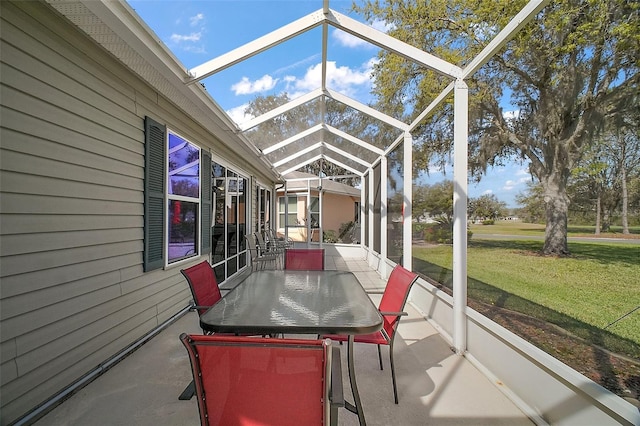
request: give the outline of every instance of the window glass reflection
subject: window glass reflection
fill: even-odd
[[[199,148],[178,136],[169,132],[169,158],[168,162],[169,170],[169,185],[168,190],[169,194],[189,197],[198,198],[200,186],[199,179],[199,160],[200,152]]]
[[[198,211],[196,203],[175,200],[169,200],[169,232],[168,255],[168,262],[171,263],[190,256],[197,254],[197,211]]]

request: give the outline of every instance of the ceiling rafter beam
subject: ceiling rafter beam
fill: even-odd
[[[315,89],[315,90],[299,97],[269,111],[259,116],[240,124],[239,127],[242,131],[246,131],[278,116],[284,113],[313,100],[323,95],[322,89]]]
[[[190,76],[185,82],[187,84],[192,84],[220,71],[232,66],[268,49],[308,31],[322,24],[326,18],[321,8],[319,11],[314,12],[239,47],[206,62],[189,70],[188,72]]]
[[[367,142],[353,136],[347,133],[329,125],[324,124],[323,128],[330,133],[349,141],[362,147],[378,155],[384,155],[384,151]]]
[[[287,174],[297,170],[305,166],[321,159],[326,160],[341,167],[346,170],[350,171],[360,177],[364,176],[364,172],[358,170],[353,167],[346,164],[332,157],[320,154],[308,160],[299,163],[281,172],[281,174],[283,177]]]
[[[281,173],[283,176],[287,174],[297,170],[300,168],[319,160],[320,159],[324,157],[322,155],[318,155],[306,161],[297,164],[282,172]]]
[[[331,98],[376,119],[384,122],[392,126],[404,131],[408,129],[408,125],[403,122],[385,114],[371,107],[333,90],[327,88],[326,95]]]
[[[322,148],[324,146],[324,142],[318,142],[296,153],[273,163],[273,167],[278,167],[290,162],[299,157],[313,151],[314,150]]]
[[[330,24],[354,36],[369,42],[383,49],[391,51],[410,61],[424,66],[440,74],[456,80],[461,76],[462,72],[461,68],[442,59],[421,50],[362,23],[332,10],[327,17]]]
[[[327,149],[335,152],[345,157],[366,167],[371,167],[371,163],[368,162],[343,150],[330,144],[324,144],[324,145]]]
[[[309,136],[316,132],[320,131],[324,128],[322,124],[318,124],[287,139],[275,144],[270,147],[263,150],[262,152],[266,155],[289,144],[301,139],[307,136]]]
[[[351,171],[351,172],[360,176],[363,176],[363,172],[358,170],[353,167],[346,164],[329,156],[325,155],[326,156],[323,156],[325,160],[329,161],[343,168],[344,169]]]

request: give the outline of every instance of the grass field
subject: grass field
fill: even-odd
[[[516,311],[553,323],[576,335],[610,350],[640,359],[640,309],[622,317],[640,305],[640,245],[635,244],[600,242],[570,242],[568,246],[573,256],[565,258],[546,257],[538,255],[544,241],[509,239],[494,240],[482,238],[482,232],[478,232],[473,228],[474,235],[469,242],[468,253],[468,294],[470,298]],[[447,286],[451,285],[452,250],[450,246],[413,247],[414,268]],[[493,228],[488,233],[514,235],[540,235],[539,225],[511,223],[505,225],[487,226],[481,228]]]

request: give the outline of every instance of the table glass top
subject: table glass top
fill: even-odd
[[[202,326],[207,331],[267,334],[277,333],[324,334],[363,334],[379,330],[382,325],[382,317],[353,273],[342,271],[302,271],[268,270],[254,272],[244,281],[226,295],[213,307],[199,318]]]

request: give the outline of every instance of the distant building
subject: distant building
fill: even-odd
[[[285,176],[288,182],[286,187],[279,187],[276,194],[277,198],[277,213],[276,228],[278,233],[283,235],[287,234],[292,240],[303,242],[307,241],[320,242],[320,231],[339,237],[341,227],[352,221],[355,225],[343,238],[342,242],[350,243],[359,242],[360,236],[360,226],[361,190],[352,186],[340,183],[326,178],[320,179],[312,174],[300,172],[291,172]]]

